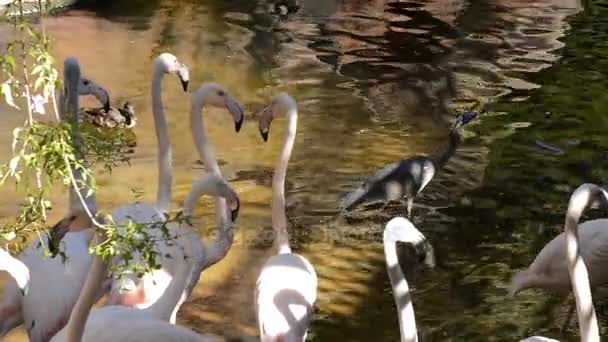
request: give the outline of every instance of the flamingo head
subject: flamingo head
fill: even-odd
[[[236,132],[240,131],[244,118],[244,112],[239,102],[228,92],[220,85],[216,83],[209,82],[204,84],[200,87],[198,92],[204,104],[220,108],[226,108],[233,118]]]
[[[76,232],[91,228],[92,222],[87,213],[81,210],[71,210],[68,214],[50,229],[50,233],[49,240],[51,246],[58,246],[58,245],[67,232]]]
[[[176,75],[180,80],[184,92],[186,92],[188,87],[189,81],[189,70],[187,66],[179,61],[176,56],[170,53],[163,53],[156,58],[155,67],[163,72]]]
[[[290,96],[286,93],[281,93],[276,96],[268,106],[263,109],[260,116],[258,121],[259,129],[260,134],[265,142],[268,140],[268,135],[271,123],[274,119],[282,116],[286,116],[290,113],[294,113],[297,108],[296,101]]]

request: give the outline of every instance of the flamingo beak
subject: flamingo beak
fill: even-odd
[[[181,68],[178,69],[177,74],[181,82],[183,89],[184,92],[187,92],[189,81],[189,71],[187,67],[183,64],[182,63]]]
[[[104,103],[104,110],[106,113],[110,111],[110,103],[109,96],[107,102]]]
[[[236,201],[236,208],[231,210],[231,220],[233,223],[237,220],[240,208],[240,201],[237,196]]]
[[[236,100],[231,97],[226,95],[224,99],[224,105],[229,112],[230,112],[234,119],[235,125],[235,131],[238,132],[240,131],[242,124],[244,120],[244,113],[240,105]]]
[[[21,294],[24,298],[29,292],[29,284],[26,284],[21,288],[20,289]]]
[[[266,141],[267,143],[268,137],[269,132],[268,129],[260,129],[259,132],[260,130],[260,135],[261,135],[265,143]]]
[[[55,256],[58,251],[59,244],[64,237],[66,233],[70,231],[70,224],[74,221],[75,217],[69,217],[61,220],[50,229],[49,238],[48,243],[49,241],[49,248],[52,255]]]

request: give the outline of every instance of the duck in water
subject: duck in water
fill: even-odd
[[[85,121],[100,127],[109,128],[133,128],[136,124],[136,120],[134,106],[128,101],[124,103],[123,108],[116,108],[112,107],[104,108],[87,108],[81,109],[80,116]]]
[[[406,212],[409,219],[411,213],[415,196],[431,181],[436,173],[454,153],[461,140],[458,129],[478,116],[476,112],[467,112],[458,115],[450,130],[448,143],[438,152],[430,156],[417,156],[389,164],[366,179],[359,188],[347,194],[343,199],[340,206],[341,210],[349,211],[364,203],[374,201],[389,201],[398,200],[403,197],[407,197],[407,205]]]

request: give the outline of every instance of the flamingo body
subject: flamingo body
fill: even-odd
[[[130,342],[187,342],[220,341],[220,338],[210,335],[200,335],[186,328],[172,324],[148,314],[144,311],[123,306],[106,306],[92,311],[87,320],[86,327],[82,340],[84,342],[113,342],[117,341]],[[62,330],[50,341],[57,342],[66,341],[67,330]]]
[[[262,341],[276,341],[281,337],[286,341],[303,341],[306,336],[306,332],[312,317],[314,304],[316,300],[316,292],[318,280],[314,268],[307,259],[297,254],[287,253],[270,257],[264,265],[257,281],[255,298],[260,331],[262,332]]]
[[[571,286],[567,263],[565,243],[566,245],[565,233],[562,232],[549,242],[538,254],[528,269],[521,271],[513,278],[510,291],[512,295],[529,288],[544,288],[566,293],[571,290]],[[580,248],[580,253],[589,271],[589,280],[592,288],[608,283],[608,271],[606,267],[608,260],[608,219],[597,219],[580,223],[578,232]]]

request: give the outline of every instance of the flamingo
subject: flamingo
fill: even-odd
[[[414,311],[409,288],[407,281],[400,267],[396,249],[396,242],[398,241],[411,244],[415,247],[422,245],[426,245],[430,246],[424,236],[408,219],[401,217],[395,217],[388,222],[383,233],[383,239],[385,259],[387,271],[392,288],[393,295],[397,309],[399,320],[401,342],[417,342],[418,338]],[[428,248],[425,257],[425,261],[433,263],[434,257],[432,248]]]
[[[583,244],[579,242],[580,237],[584,235],[584,224],[578,227],[578,222],[584,210],[593,204],[598,202],[603,205],[608,205],[608,193],[602,188],[594,184],[585,183],[581,185],[571,194],[565,220],[562,242],[551,244],[555,239],[546,245],[532,265],[530,269],[536,271],[544,271],[548,273],[541,273],[547,280],[555,276],[553,272],[560,269],[562,259],[567,265],[567,277],[573,290],[576,305],[580,336],[582,342],[600,342],[598,323],[592,300],[590,280],[593,274],[588,272],[587,265],[598,265],[593,263],[598,261],[585,256],[588,255],[593,256],[598,254],[586,254]],[[553,261],[552,267],[542,269],[536,268],[540,266],[536,260],[547,260],[538,258],[545,252],[544,256],[562,257]],[[556,341],[539,336],[535,336],[522,340],[523,342],[544,341]],[[552,249],[561,247],[561,252]],[[596,250],[590,252],[600,252]],[[559,265],[555,265],[559,261]]]
[[[287,129],[285,139],[273,177],[272,195],[272,224],[275,236],[275,242],[278,254],[270,257],[263,266],[257,281],[255,295],[255,305],[261,340],[265,342],[270,341],[305,341],[307,330],[313,315],[313,307],[316,300],[317,290],[317,275],[312,265],[305,257],[291,252],[287,229],[287,221],[285,211],[284,184],[288,163],[295,140],[297,125],[297,106],[295,100],[286,93],[282,93],[275,97],[269,106],[264,109],[259,120],[259,129],[264,142],[268,140],[269,127],[272,120],[280,116],[287,116]]]
[[[190,236],[186,246],[182,244],[169,244],[161,238],[156,246],[160,258],[161,269],[147,274],[140,279],[133,276],[126,277],[113,283],[113,289],[108,304],[119,304],[133,306],[139,308],[145,308],[152,304],[160,297],[170,281],[177,262],[175,256],[185,251],[186,255],[195,258],[191,275],[182,297],[175,308],[173,308],[170,322],[175,323],[177,312],[185,300],[189,297],[203,270],[220,261],[227,253],[233,241],[232,226],[225,225],[225,218],[223,214],[227,209],[225,200],[216,198],[216,211],[218,222],[219,234],[216,240],[203,245],[197,237],[193,238],[194,233],[193,229],[170,232],[171,234],[180,235],[185,234]],[[243,120],[243,112],[239,103],[224,89],[217,83],[204,83],[195,93],[192,97],[191,116],[191,128],[195,143],[200,156],[209,170],[221,176],[220,170],[212,148],[208,143],[205,135],[201,112],[204,105],[226,108],[233,117],[235,125],[235,131],[239,133]],[[162,237],[159,230],[148,232],[154,236]],[[138,262],[140,256],[136,255],[133,261]],[[121,288],[130,290],[120,292]],[[234,211],[239,207],[230,207]],[[236,221],[236,216],[231,219]],[[168,255],[172,257],[164,257]]]
[[[29,245],[18,257],[28,269],[31,276],[28,293],[22,297],[17,282],[9,280],[5,289],[3,303],[0,309],[0,338],[14,328],[24,323],[31,341],[46,341],[67,322],[71,310],[75,302],[88,270],[91,260],[88,250],[88,242],[92,235],[88,229],[91,225],[90,218],[83,210],[73,188],[70,188],[69,213],[55,225],[55,229],[63,229],[67,233],[62,243],[65,251],[66,261],[59,257],[44,257],[44,250],[35,242]],[[64,84],[70,110],[73,114],[78,112],[78,95],[86,95],[97,92],[108,93],[92,81],[84,82],[80,75],[80,67],[76,58],[67,58],[64,63]],[[90,208],[95,209],[95,197],[86,195],[91,185],[85,181],[80,170],[73,170],[73,176],[77,184],[85,184],[79,191]],[[77,119],[72,130],[73,140],[78,150]],[[64,102],[60,102],[62,111],[67,110]],[[61,117],[65,119],[66,113],[62,112]],[[76,158],[83,158],[78,152]],[[81,159],[81,163],[86,165],[85,161]],[[97,294],[100,298],[102,293]]]
[[[517,273],[512,279],[509,293],[512,297],[524,290],[531,288],[543,288],[552,290],[562,293],[568,293],[572,288],[569,273],[566,250],[565,246],[568,238],[566,232],[562,232],[545,245],[528,268]],[[585,263],[589,273],[589,282],[592,289],[608,283],[608,272],[604,269],[608,259],[608,219],[596,219],[582,223],[578,230],[578,237],[580,245],[580,253]],[[567,326],[573,313],[574,305],[571,305],[563,328]]]
[[[387,165],[365,180],[359,188],[347,194],[342,200],[341,209],[349,211],[366,202],[379,200],[386,201],[391,201],[406,197],[407,201],[406,213],[410,218],[415,196],[423,190],[433,178],[436,173],[454,153],[461,140],[458,129],[475,118],[477,114],[472,111],[458,115],[450,130],[449,140],[446,148],[432,156],[417,156]]]
[[[103,105],[103,109],[107,111],[111,109],[110,102],[110,98],[107,90],[88,78],[81,76],[78,85],[77,91],[80,96],[89,95],[93,96]],[[64,88],[60,89],[59,96],[59,109],[60,113],[65,113],[66,111],[65,107],[66,103],[65,90],[65,85]],[[79,113],[80,116],[83,113]]]
[[[169,341],[218,341],[220,337],[209,335],[200,335],[186,328],[171,324],[167,321],[172,310],[181,298],[187,280],[191,275],[191,258],[184,258],[177,263],[176,272],[162,296],[150,306],[144,309],[140,309],[118,305],[106,306],[90,311],[95,301],[94,295],[98,290],[99,284],[103,279],[107,264],[95,255],[93,262],[77,303],[74,308],[66,327],[53,337],[52,342],[65,341],[89,341],[93,342],[128,341],[148,341],[152,342]],[[187,217],[191,215],[194,206],[200,197],[205,194],[224,198],[228,203],[237,207],[239,202],[238,196],[223,179],[215,173],[208,173],[193,185],[184,204],[183,214]],[[224,212],[226,226],[231,226],[233,217],[238,216],[238,209]]]
[[[141,203],[129,204],[112,210],[112,217],[117,224],[122,224],[131,221],[145,223],[164,222],[169,209],[172,189],[171,150],[161,94],[161,87],[162,79],[165,74],[175,74],[180,80],[183,90],[187,91],[189,80],[189,71],[187,67],[178,61],[177,57],[169,53],[162,53],[156,58],[154,63],[151,89],[152,107],[158,144],[158,183],[156,205]],[[139,291],[121,291],[124,282],[130,280],[134,282],[133,277],[126,277],[119,281],[113,281],[108,304],[134,305],[145,302],[145,296]]]
[[[10,253],[4,249],[0,248],[0,270],[7,272],[12,278],[16,283],[21,291],[21,295],[24,296],[28,293],[29,282],[30,280],[29,268],[20,260],[10,255]]]

